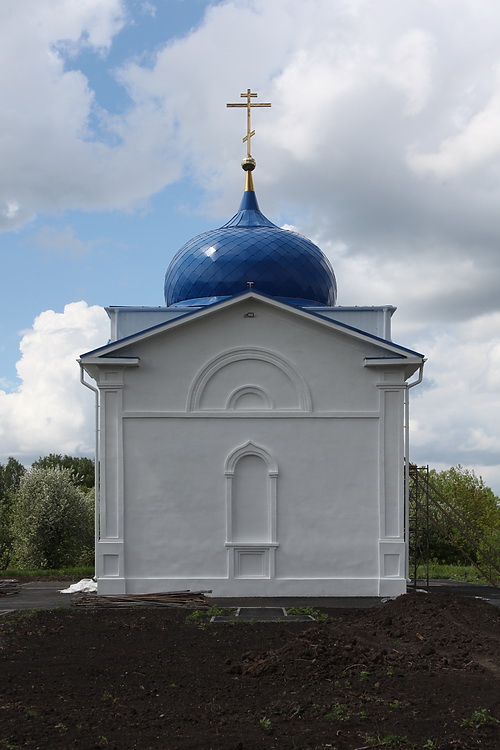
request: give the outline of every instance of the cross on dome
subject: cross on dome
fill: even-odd
[[[247,111],[247,133],[243,140],[247,145],[247,154],[241,163],[246,176],[243,197],[238,212],[221,227],[201,234],[188,241],[172,259],[165,276],[165,302],[167,307],[200,307],[240,294],[246,290],[264,294],[291,305],[302,307],[333,306],[336,301],[336,282],[333,270],[326,256],[314,243],[298,234],[276,226],[259,209],[252,178],[255,162],[250,152],[251,139],[255,133],[251,126],[251,107],[270,107],[271,103],[258,103],[251,101],[258,95],[248,89],[241,96],[246,103],[228,103],[227,107],[245,107]]]
[[[273,106],[268,102],[252,102],[252,97],[259,95],[252,91],[252,89],[247,89],[245,94],[241,94],[239,95],[246,98],[246,104],[226,104],[226,107],[246,107],[247,113],[247,133],[243,138],[243,143],[247,143],[247,163],[249,163],[252,159],[253,165],[250,169],[255,169],[255,163],[250,153],[250,140],[255,134],[255,130],[252,130],[251,113],[251,107],[268,107]],[[242,165],[244,170],[246,168]]]

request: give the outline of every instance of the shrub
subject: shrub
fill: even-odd
[[[93,500],[83,491],[75,486],[70,470],[57,468],[32,468],[23,477],[14,498],[11,515],[12,552],[11,563],[21,568],[58,568],[66,566],[91,563],[93,546]]]

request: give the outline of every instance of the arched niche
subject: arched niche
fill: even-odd
[[[273,403],[268,393],[262,387],[251,385],[238,387],[231,393],[227,401],[226,408],[229,410],[264,410],[273,408]]]
[[[226,541],[230,544],[263,544],[276,543],[276,492],[278,472],[276,461],[266,449],[250,441],[236,449],[227,457],[225,466],[227,513]]]
[[[277,411],[311,411],[311,396],[305,380],[287,360],[273,352],[255,348],[237,348],[219,355],[207,363],[200,371],[194,379],[189,390],[187,408],[188,412],[205,411],[246,410],[245,399],[249,405],[248,411],[259,411],[258,396],[262,401],[261,409]],[[242,404],[237,406],[239,398]]]

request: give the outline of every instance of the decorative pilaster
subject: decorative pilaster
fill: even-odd
[[[383,383],[378,385],[380,397],[379,458],[379,504],[380,521],[379,560],[380,596],[390,596],[404,593],[406,586],[404,579],[405,546],[404,539],[404,439],[403,432],[404,394],[405,384]]]
[[[97,555],[97,567],[96,574],[99,580],[99,591],[104,594],[125,593],[123,550],[124,522],[123,474],[122,392],[123,388],[123,370],[101,370],[99,382],[101,411],[100,427],[101,431],[100,456],[100,528]]]
[[[404,443],[403,438],[404,384],[379,384],[380,400],[379,463],[380,530],[380,539],[403,538],[404,488]]]

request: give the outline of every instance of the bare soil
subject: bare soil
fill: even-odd
[[[189,609],[64,609],[14,613],[0,620],[0,749],[151,750],[289,750],[395,748],[406,750],[500,749],[500,610],[480,599],[443,594],[408,594],[373,610],[327,610],[330,620],[318,623],[262,623],[212,624],[186,622]]]

